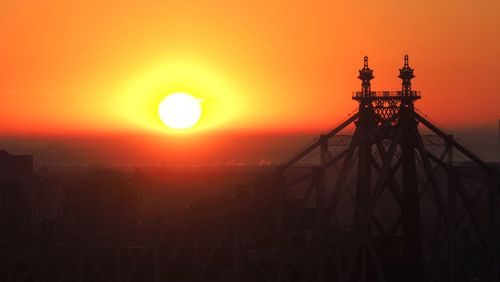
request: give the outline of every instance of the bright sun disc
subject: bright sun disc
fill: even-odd
[[[200,100],[188,94],[179,92],[180,93],[174,93],[164,98],[160,103],[158,109],[159,117],[164,124],[170,128],[175,129],[185,129],[192,128],[200,119],[202,111]]]

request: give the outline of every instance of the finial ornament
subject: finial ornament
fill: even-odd
[[[364,61],[363,68],[359,70],[359,74],[358,78],[362,81],[362,96],[367,97],[371,95],[371,84],[370,80],[374,78],[373,74],[373,70],[370,69],[368,65],[368,56],[364,56]]]
[[[415,77],[413,73],[414,70],[409,66],[409,59],[408,55],[404,55],[404,66],[400,70],[399,78],[403,79],[402,80],[402,90],[403,96],[410,96],[412,92],[411,91],[411,80]]]

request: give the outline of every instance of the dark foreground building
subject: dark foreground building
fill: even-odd
[[[31,232],[32,207],[31,203],[33,168],[33,157],[29,155],[13,155],[4,150],[0,150],[0,241],[11,241],[26,240],[30,238]]]
[[[131,227],[138,223],[139,217],[139,178],[135,175],[127,175],[118,171],[107,169],[93,169],[83,176],[77,177],[69,181],[63,191],[62,217],[73,235],[94,235],[107,232],[119,232],[128,227]]]

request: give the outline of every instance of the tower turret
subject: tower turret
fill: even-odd
[[[367,97],[371,96],[371,84],[370,80],[374,78],[373,74],[373,70],[369,68],[368,63],[368,58],[366,55],[364,58],[364,64],[363,68],[359,70],[359,74],[358,78],[362,81],[362,97]]]
[[[408,55],[404,55],[404,64],[403,68],[399,69],[400,73],[398,77],[402,79],[402,95],[405,96],[410,96],[412,95],[411,88],[411,80],[415,77],[413,73],[414,70],[409,66],[408,57]]]

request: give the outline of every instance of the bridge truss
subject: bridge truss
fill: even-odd
[[[2,281],[278,281],[415,281],[498,281],[498,175],[495,170],[415,110],[414,103],[421,98],[420,92],[412,90],[413,71],[406,55],[399,76],[402,80],[401,91],[371,91],[373,72],[369,67],[367,56],[359,73],[362,90],[352,95],[359,104],[359,111],[272,172],[246,185],[238,186],[233,194],[211,206],[201,207],[190,217],[168,224],[157,222],[123,233],[75,241],[29,246],[5,245]],[[468,160],[467,166],[459,165],[454,159],[458,155]],[[355,128],[352,135],[345,134],[346,128]]]

